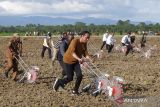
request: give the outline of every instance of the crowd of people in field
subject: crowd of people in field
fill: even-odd
[[[144,48],[146,43],[146,39],[147,33],[143,32],[142,38],[141,39],[139,43],[140,43],[140,45],[139,47],[137,43],[135,43],[136,37],[134,32],[128,32],[127,34],[122,37],[121,41],[121,45],[119,45],[120,47],[118,48],[117,46],[116,50],[124,52],[126,56],[130,53],[128,52],[139,51],[140,51],[140,49]],[[102,44],[100,48],[102,52],[103,47],[106,46],[106,51],[107,49],[109,54],[112,50],[116,41],[114,37],[114,33],[112,32],[108,32],[107,30],[107,32],[103,34]]]
[[[41,53],[41,57],[43,60],[46,49],[48,51],[49,59],[51,59],[53,67],[55,65],[55,61],[58,60],[59,64],[60,65],[62,69],[61,76],[55,80],[53,87],[54,91],[58,91],[59,87],[60,87],[64,88],[66,84],[73,80],[74,76],[74,73],[76,76],[75,85],[74,85],[72,93],[78,95],[80,94],[79,89],[81,82],[83,78],[82,72],[80,64],[84,63],[86,61],[92,61],[92,59],[87,49],[87,44],[90,38],[91,33],[87,31],[83,31],[80,36],[81,37],[74,37],[74,34],[69,32],[65,32],[56,40],[58,41],[53,42],[51,32],[48,32],[43,39],[43,44]],[[17,82],[18,62],[19,57],[21,57],[22,53],[22,42],[20,38],[20,36],[14,36],[9,42],[7,46],[6,54],[6,58],[5,62],[3,66],[2,75],[3,78],[9,78],[9,73],[13,68],[12,79]],[[131,52],[134,51],[134,47],[136,47],[135,42],[135,33],[131,32],[129,32],[121,38],[121,47],[124,47],[124,52],[126,56]],[[116,41],[114,37],[114,32],[109,32],[107,31],[103,36],[102,44],[100,48],[102,52],[105,45],[108,52],[109,53],[111,53]],[[147,33],[143,33],[142,39],[141,39],[140,43],[141,49],[145,47]]]

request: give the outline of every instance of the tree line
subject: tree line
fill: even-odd
[[[51,32],[56,35],[57,34],[59,34],[65,31],[68,31],[73,32],[78,34],[82,31],[84,30],[88,30],[90,32],[95,35],[100,35],[107,31],[111,32],[115,32],[117,34],[121,35],[129,31],[132,31],[137,33],[141,33],[143,31],[149,31],[153,32],[157,34],[159,34],[160,29],[160,25],[159,23],[153,24],[147,24],[143,22],[141,22],[137,24],[132,24],[129,19],[124,21],[120,20],[114,25],[97,25],[93,24],[93,23],[88,25],[85,23],[81,22],[77,22],[74,24],[55,25],[48,25],[32,24],[28,24],[24,26],[0,26],[0,32],[3,33],[16,33],[25,34],[27,32],[38,32],[40,34],[44,34],[48,32],[48,31]]]

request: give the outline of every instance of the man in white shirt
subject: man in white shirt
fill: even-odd
[[[114,37],[114,33],[110,33],[106,41],[106,49],[108,49],[108,52],[109,54],[112,50],[114,46],[115,41]]]
[[[47,48],[49,56],[50,60],[52,57],[51,49],[52,45],[51,47],[52,42],[51,37],[51,33],[49,31],[48,33],[44,38],[43,42],[43,46],[41,54],[41,58],[45,57],[44,56],[44,54]]]
[[[130,51],[131,50],[132,50],[131,40],[130,35],[131,37],[131,32],[128,32],[128,34],[123,36],[121,41],[122,45],[122,46],[126,46],[127,48],[127,50],[125,54],[127,56]]]
[[[106,42],[108,35],[108,31],[105,31],[107,32],[103,34],[102,45],[100,49],[102,50],[103,48],[106,43]]]

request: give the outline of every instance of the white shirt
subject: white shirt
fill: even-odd
[[[103,36],[103,37],[102,41],[106,41],[108,36],[108,33],[104,33]]]
[[[113,36],[114,35],[109,35],[106,41],[106,44],[110,45],[114,45],[115,40]]]
[[[126,45],[131,44],[131,39],[129,35],[126,35],[122,37],[121,43],[124,43]]]
[[[48,47],[49,47],[47,41],[51,38],[48,36],[46,36],[43,41],[43,46]]]

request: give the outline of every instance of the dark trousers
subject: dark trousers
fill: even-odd
[[[51,49],[45,46],[43,46],[41,54],[42,59],[44,56],[44,52],[45,54],[46,48],[48,50],[49,58],[52,58]]]
[[[115,45],[112,45],[106,44],[106,48],[108,51],[109,54],[112,50],[114,46]]]
[[[144,48],[145,47],[145,43],[141,42],[141,48]]]
[[[59,63],[62,69],[62,76],[63,78],[66,74],[65,69],[65,65],[63,61],[59,61]]]
[[[12,77],[13,81],[16,77],[18,70],[18,60],[17,62],[16,58],[12,57],[11,55],[11,57],[7,57],[5,63],[4,67],[4,71],[2,72],[6,72],[8,74],[9,73],[12,68],[13,70]],[[18,59],[18,56],[17,58]]]
[[[63,79],[60,79],[60,82],[64,85],[65,83],[65,85],[71,81],[73,80],[74,72],[75,70],[76,78],[77,76],[74,88],[74,91],[77,91],[77,93],[80,86],[82,79],[83,76],[82,73],[79,62],[75,62],[77,63],[71,64],[63,63],[65,64],[66,72],[67,77]]]
[[[104,46],[106,43],[106,41],[103,41],[103,42],[100,49],[102,50]]]
[[[127,50],[125,54],[127,56],[130,51],[130,50],[134,49],[132,47],[132,45],[126,45],[123,43],[122,42],[122,46],[126,46],[127,48]]]
[[[127,46],[126,57],[130,51],[133,50],[132,45],[127,45]]]

